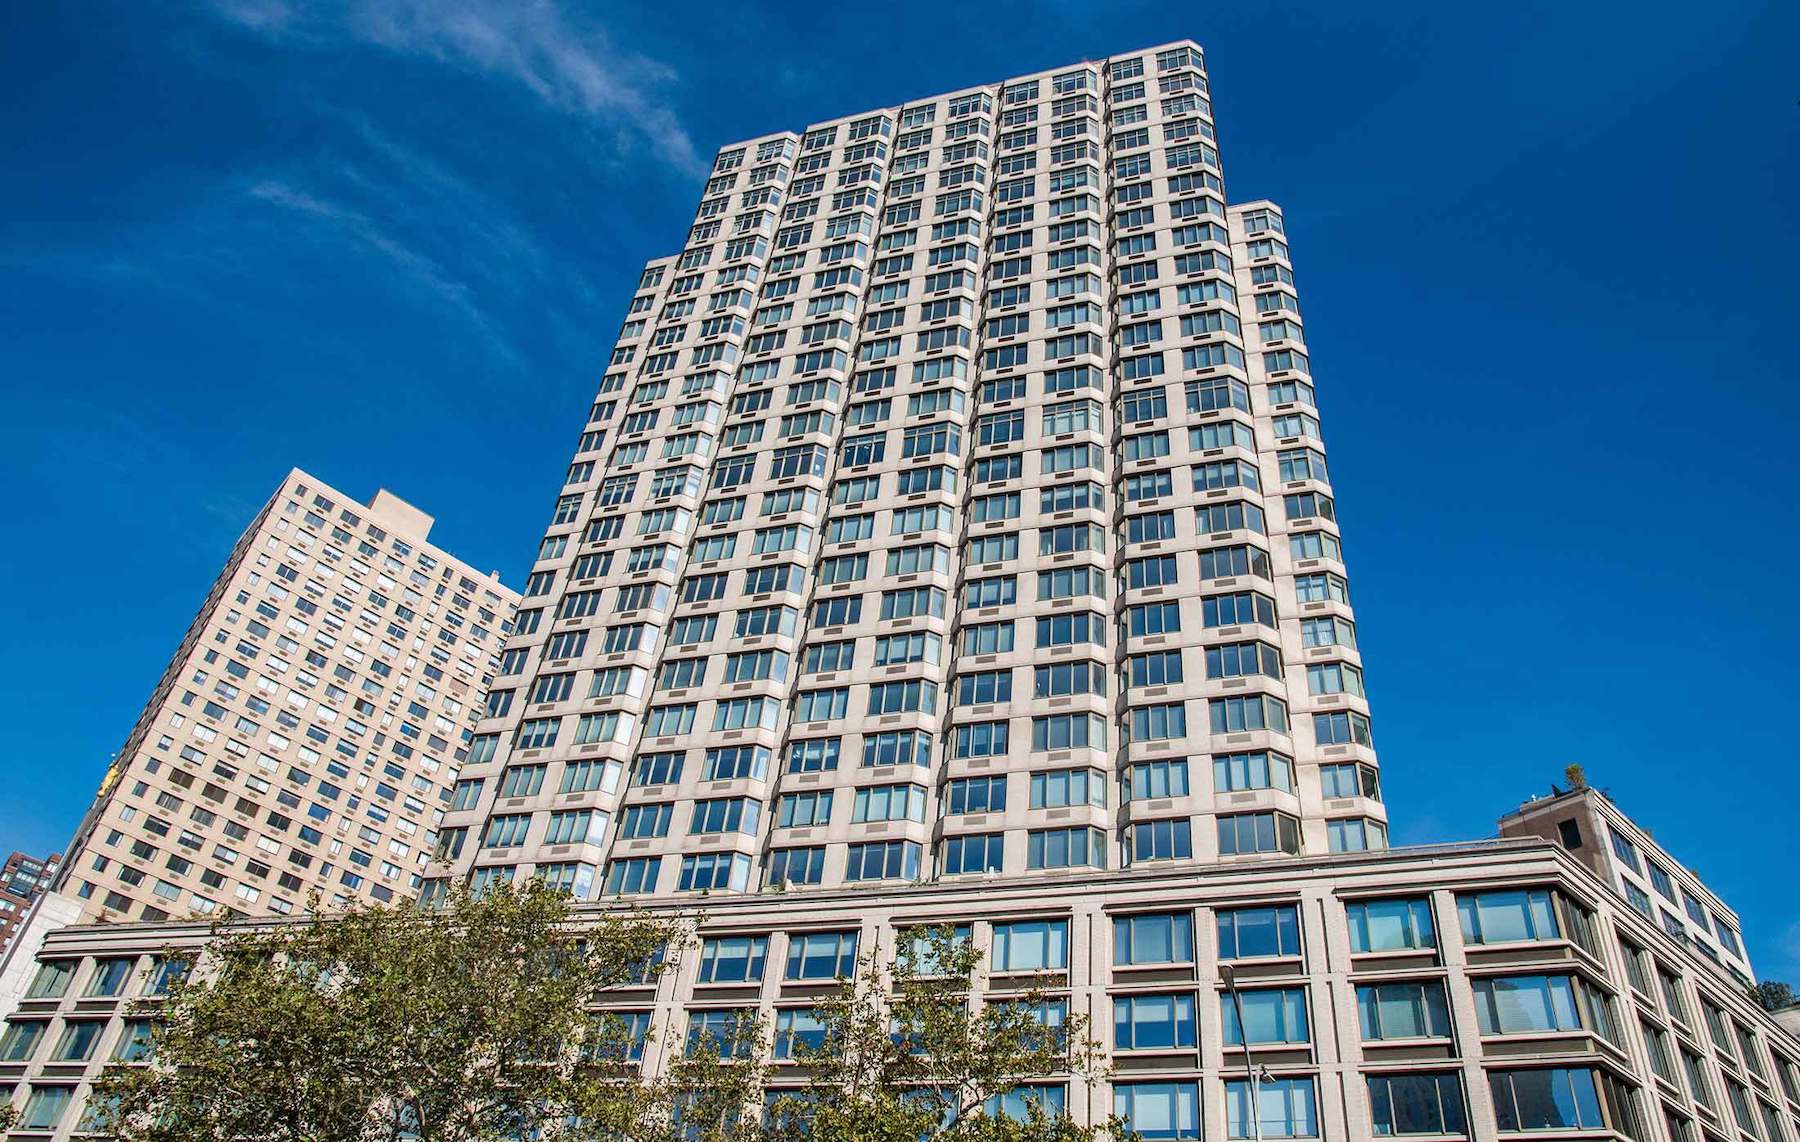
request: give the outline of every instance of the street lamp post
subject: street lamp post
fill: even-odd
[[[1238,1022],[1245,1058],[1246,1075],[1249,1089],[1249,1115],[1253,1142],[1263,1142],[1260,1120],[1260,1087],[1263,1075],[1256,1066],[1235,978],[1235,970],[1233,965],[1226,963],[1220,965],[1219,971]]]

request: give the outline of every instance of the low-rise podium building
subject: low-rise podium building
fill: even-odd
[[[1561,842],[1525,837],[1364,853],[954,883],[711,897],[695,945],[655,985],[608,994],[603,1003],[643,1031],[642,1064],[654,1072],[684,1048],[690,1032],[753,1011],[772,1029],[808,1019],[812,1002],[863,954],[892,959],[899,933],[920,924],[953,924],[986,953],[985,999],[1049,978],[1058,1012],[1084,1012],[1109,1056],[1113,1074],[1091,1087],[1067,1076],[1040,1076],[1023,1093],[1087,1122],[1120,1111],[1149,1139],[1239,1140],[1253,1137],[1245,1045],[1255,1057],[1261,1137],[1365,1142],[1382,1137],[1628,1139],[1634,1142],[1791,1142],[1800,1126],[1800,1043],[1748,997],[1731,973],[1634,908]],[[78,1138],[85,1097],[102,1066],[139,1056],[146,1023],[137,1001],[156,1002],[169,952],[203,952],[208,925],[153,922],[62,928],[46,940],[26,996],[0,1034],[0,1082],[12,1082],[27,1125],[15,1137]],[[639,902],[653,914],[685,915],[691,901]],[[778,1037],[762,1044],[781,1071]],[[1225,986],[1229,978],[1243,1007],[1240,1022]]]

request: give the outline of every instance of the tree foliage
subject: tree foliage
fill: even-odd
[[[671,1042],[659,1075],[640,1074],[622,1022],[591,1007],[608,988],[642,984],[688,942],[686,926],[632,916],[572,919],[566,896],[535,883],[453,895],[441,910],[366,907],[296,923],[236,922],[221,927],[199,965],[140,1013],[155,1019],[149,1063],[111,1065],[96,1086],[97,1129],[124,1142],[207,1142],[254,1138],[282,1142],[599,1142],[1095,1142],[1118,1125],[1086,1126],[1018,1095],[1035,1081],[1093,1080],[1103,1071],[1084,1016],[1066,1013],[1047,979],[1028,980],[983,1000],[982,955],[950,929],[909,934],[891,966],[865,955],[854,973],[815,999],[814,1022],[771,1060],[770,1027],[749,1015],[717,1036]]]
[[[541,1127],[545,1138],[589,1137],[560,1126],[572,1114],[600,1121],[628,1117],[637,1097],[616,1022],[589,1013],[594,995],[646,970],[658,948],[677,935],[669,926],[634,917],[604,919],[572,932],[566,897],[535,882],[523,888],[454,895],[442,910],[364,907],[292,924],[229,923],[217,931],[199,971],[174,981],[167,997],[144,1013],[156,1017],[149,1065],[114,1065],[97,1084],[95,1111],[120,1142],[192,1142],[248,1138],[287,1142],[371,1142],[404,1138],[425,1142],[481,1142],[519,1137]]]
[[[842,1142],[1083,1142],[1124,1133],[1117,1123],[1085,1126],[1026,1095],[1037,1079],[1093,1081],[1105,1069],[1084,1015],[1068,1012],[1045,978],[1035,978],[999,997],[980,998],[983,956],[970,942],[947,927],[906,932],[891,970],[871,955],[860,958],[855,976],[844,979],[811,1010],[818,1023],[805,1037],[777,1035],[777,1052],[793,1060],[782,1074],[765,1063],[731,1059],[729,1049],[697,1052],[687,1081],[708,1084],[707,1073],[746,1071],[768,1113],[734,1120],[729,1105],[711,1107],[704,1121],[691,1121],[720,1142],[795,1142],[823,1139]],[[740,1028],[735,1036],[760,1034],[760,1028]]]
[[[1774,1012],[1793,1005],[1798,1001],[1792,986],[1782,981],[1765,980],[1749,989],[1750,998],[1757,1002],[1767,1011]]]

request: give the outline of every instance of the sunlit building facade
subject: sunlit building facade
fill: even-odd
[[[1626,903],[1568,849],[1533,837],[1468,844],[1230,862],[865,888],[846,884],[773,899],[764,893],[711,896],[695,941],[654,986],[622,989],[602,999],[640,1037],[639,1058],[653,1072],[746,1013],[760,1016],[763,1038],[742,1047],[771,1059],[776,1090],[805,1082],[792,1052],[819,1029],[812,1005],[865,955],[888,961],[915,925],[953,925],[986,955],[980,996],[991,1003],[1046,985],[1048,1021],[1084,1014],[1112,1069],[1097,1083],[1066,1075],[1033,1076],[1002,1108],[1020,1111],[1028,1098],[1089,1123],[1117,1111],[1150,1140],[1523,1139],[1659,1142],[1782,1142],[1800,1125],[1800,1043],[1750,999],[1732,975]],[[209,925],[145,922],[64,927],[44,941],[23,997],[0,1032],[0,1083],[11,1084],[24,1124],[13,1138],[80,1138],[89,1093],[102,1068],[116,1062],[140,1065],[170,958],[203,950]],[[644,902],[650,912],[692,917],[694,902],[663,895]],[[593,901],[578,908],[595,915],[612,905]]]
[[[1332,487],[1280,208],[1227,200],[1200,49],[1181,43],[868,112],[723,148],[681,252],[647,266],[580,438],[441,837],[445,879],[544,876],[586,898],[887,884],[1380,849],[1385,821]]]
[[[284,914],[305,908],[314,892],[326,907],[412,898],[434,850],[438,826],[517,599],[515,592],[426,541],[433,518],[384,490],[365,505],[296,469],[287,475],[239,540],[113,763],[67,851],[55,888],[87,920],[162,920],[236,912]]]

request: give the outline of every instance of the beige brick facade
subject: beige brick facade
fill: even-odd
[[[112,766],[68,849],[56,891],[79,902],[84,919],[179,919],[225,911],[284,913],[304,908],[315,891],[326,905],[411,898],[431,853],[449,791],[517,595],[426,541],[433,519],[384,490],[365,506],[295,469],[243,534]]]
[[[1200,49],[1185,42],[870,112],[722,149],[683,252],[646,269],[546,536],[442,837],[447,878],[544,876],[585,898],[971,877],[1380,848],[1386,834],[1349,597],[1281,212],[1269,202],[1226,203]]]
[[[1539,836],[1558,842],[1643,915],[1661,925],[1668,934],[1730,971],[1747,988],[1756,980],[1742,937],[1742,924],[1737,914],[1655,838],[1648,828],[1631,819],[1601,791],[1585,786],[1529,801],[1500,820],[1501,836]]]
[[[1233,1029],[1222,968],[1231,966],[1258,1069],[1264,1136],[1359,1141],[1396,1134],[1485,1139],[1528,1136],[1668,1142],[1792,1140],[1800,1111],[1800,1044],[1747,997],[1729,974],[1626,905],[1565,849],[1532,839],[1186,867],[1015,877],[977,883],[800,890],[781,899],[729,893],[708,898],[698,941],[655,986],[608,995],[603,1006],[636,1017],[647,1069],[662,1068],[709,1012],[754,1010],[764,1018],[781,1083],[780,1038],[853,953],[891,958],[900,932],[922,923],[963,925],[988,958],[980,999],[1000,999],[1046,971],[1060,1011],[1086,1013],[1113,1066],[1110,1078],[1091,1087],[1046,1075],[1033,1088],[1084,1121],[1127,1110],[1149,1138],[1246,1139],[1246,1055]],[[16,1083],[15,1101],[54,1123],[13,1137],[75,1137],[88,1084],[106,1062],[136,1049],[131,1000],[154,992],[160,953],[205,943],[205,924],[125,924],[66,928],[49,936],[30,987],[0,1037],[0,1081]],[[689,902],[663,899],[649,908],[678,914]]]

